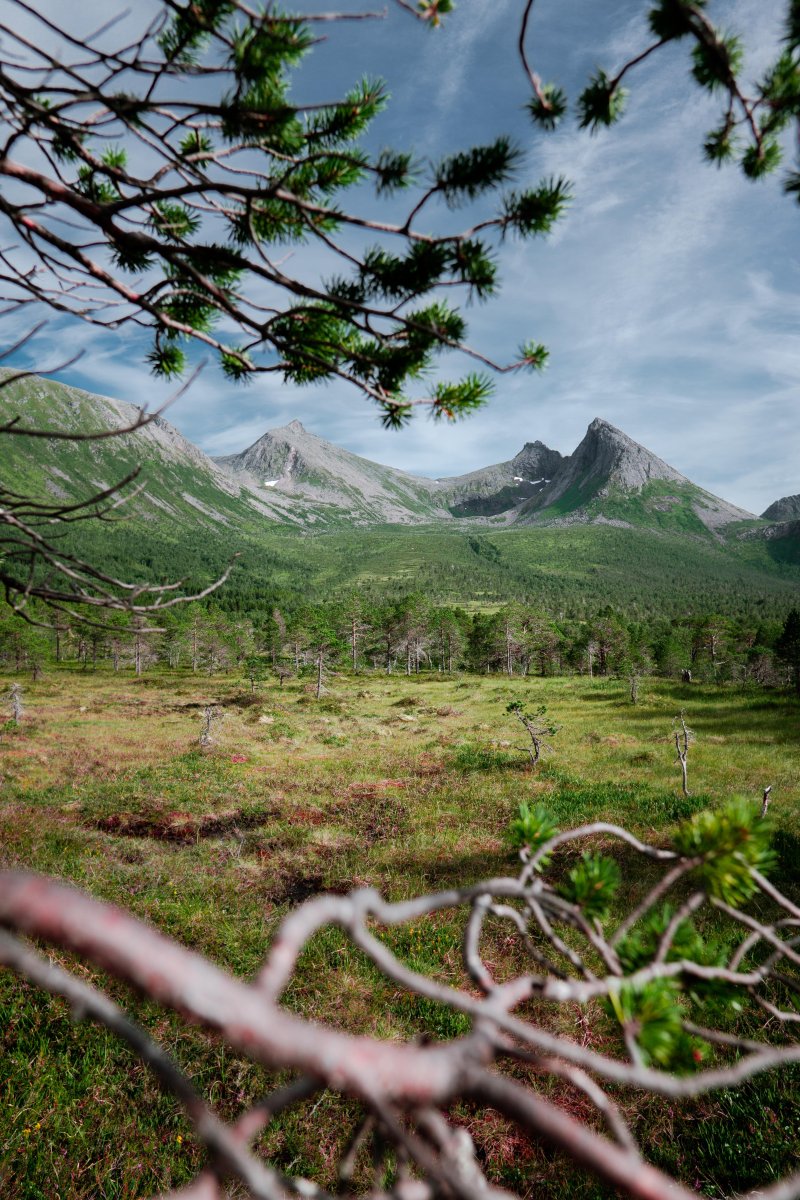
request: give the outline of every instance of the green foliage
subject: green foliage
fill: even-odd
[[[533,370],[543,370],[547,365],[549,358],[549,351],[543,344],[532,341],[527,341],[519,349],[519,359],[524,365]]]
[[[165,201],[160,201],[153,206],[150,217],[150,223],[156,232],[169,239],[176,242],[181,242],[198,231],[200,224],[200,217],[182,204]]]
[[[719,128],[710,132],[705,140],[703,148],[706,159],[720,167],[734,157],[737,146],[737,140],[734,135],[732,122],[727,121]]]
[[[426,19],[430,20],[432,26],[437,27],[441,21],[441,17],[455,10],[455,4],[454,0],[418,0],[417,6],[419,11]]]
[[[686,1036],[682,1028],[684,1014],[680,1002],[680,988],[674,980],[661,978],[638,987],[626,985],[610,995],[607,1007],[620,1024],[635,1040],[647,1065],[654,1063],[666,1068],[674,1068],[676,1057],[681,1054]]]
[[[411,154],[406,152],[399,152],[385,149],[379,153],[373,165],[376,178],[376,190],[378,194],[389,194],[409,187],[415,180],[418,169]]]
[[[667,902],[661,908],[652,911],[630,931],[617,948],[621,964],[626,973],[632,973],[646,966],[653,961],[660,942],[675,914],[675,909]],[[689,918],[680,922],[673,934],[671,944],[666,956],[666,961],[687,960],[704,963],[718,962],[719,955],[715,948],[708,947]]]
[[[519,764],[516,756],[512,756],[506,752],[470,743],[462,743],[455,748],[452,757],[452,765],[456,770],[467,773],[476,771],[485,772],[491,772],[515,767]]]
[[[786,50],[770,68],[759,86],[759,93],[768,106],[767,113],[760,118],[760,126],[762,133],[772,133],[785,127],[792,118],[800,115],[800,63],[796,50]]]
[[[534,95],[528,103],[528,110],[535,124],[546,130],[551,131],[556,128],[560,120],[565,114],[567,110],[567,98],[565,92],[555,84],[547,83],[540,88],[541,96]]]
[[[379,246],[366,250],[360,270],[361,293],[365,298],[377,296],[400,298],[429,290],[443,273],[448,265],[449,252],[445,246],[426,242],[417,242],[412,244],[404,259],[391,253]],[[460,332],[464,333],[462,321]]]
[[[190,129],[181,140],[179,146],[181,157],[192,162],[198,166],[209,160],[213,151],[213,144],[208,135],[199,130]]]
[[[543,845],[558,834],[559,830],[545,807],[541,805],[531,806],[525,801],[519,803],[516,816],[510,823],[507,836],[512,846],[516,849],[526,848],[532,855]],[[547,865],[547,857],[540,862],[540,869]]]
[[[311,45],[313,40],[310,30],[300,19],[288,19],[287,14],[277,9],[272,9],[267,17],[257,23],[249,24],[235,31],[230,52],[230,61],[237,79],[251,83],[260,81],[267,77],[277,78],[285,67],[297,65]]]
[[[729,85],[742,66],[743,60],[743,47],[740,39],[733,35],[716,34],[710,41],[699,41],[692,51],[692,74],[700,86],[710,91],[714,91]]]
[[[471,296],[482,300],[492,295],[496,289],[497,267],[483,242],[473,238],[463,238],[458,240],[449,247],[450,254],[448,262],[448,269],[453,277],[469,286]]]
[[[785,39],[789,46],[790,50],[797,50],[800,46],[800,0],[789,0],[787,7],[786,30]]]
[[[111,205],[121,197],[116,183],[94,167],[88,164],[84,164],[79,167],[75,187],[78,192],[93,202],[99,205]]]
[[[733,799],[720,810],[699,812],[679,827],[674,840],[675,849],[685,857],[699,857],[702,861],[698,870],[709,893],[735,908],[747,901],[757,888],[750,872],[752,867],[762,873],[768,870],[774,859],[769,846],[771,829],[767,821],[762,820],[759,807],[745,800]]]
[[[493,143],[468,150],[442,159],[434,170],[434,185],[452,209],[465,201],[474,199],[482,193],[508,181],[520,162],[522,152],[506,137],[499,137]]]
[[[772,138],[764,138],[760,145],[749,146],[742,157],[742,168],[744,173],[748,178],[757,179],[772,171],[780,164],[782,157],[782,151],[777,141]]]
[[[567,878],[557,889],[560,895],[571,903],[577,905],[588,919],[602,921],[607,917],[609,909],[621,880],[619,867],[615,860],[607,856],[593,852],[584,852],[579,863],[569,871]]]
[[[452,209],[508,182],[521,160],[521,151],[506,137],[445,157],[431,168],[428,187],[398,233],[401,249],[373,247],[356,266],[352,279],[332,279],[323,298],[318,283],[273,276],[289,300],[259,327],[241,309],[240,292],[252,275],[263,276],[266,256],[275,245],[322,241],[327,244],[349,217],[339,210],[335,197],[372,175],[378,195],[388,195],[419,181],[420,169],[410,153],[386,149],[372,155],[358,144],[388,100],[384,82],[366,76],[329,104],[294,102],[290,78],[317,40],[312,22],[271,5],[259,14],[242,11],[230,0],[171,5],[156,43],[164,57],[163,75],[175,82],[202,72],[209,82],[208,98],[176,102],[178,114],[163,137],[163,152],[185,179],[178,199],[171,188],[152,187],[142,198],[128,194],[136,185],[126,179],[125,220],[148,224],[147,246],[116,230],[111,237],[115,266],[130,273],[160,270],[164,278],[149,291],[148,313],[156,329],[149,359],[156,373],[171,378],[185,370],[188,356],[164,342],[199,338],[215,346],[226,378],[242,382],[257,369],[256,352],[277,353],[285,381],[302,384],[344,376],[378,403],[385,424],[396,428],[409,420],[418,402],[406,397],[407,386],[433,367],[435,354],[463,343],[467,326],[460,314],[434,299],[417,312],[406,312],[402,302],[430,296],[441,285],[463,287],[470,298],[486,299],[496,290],[497,267],[487,240],[466,234],[424,238],[411,231],[412,218],[436,195]],[[62,113],[41,100],[36,112],[61,162],[78,161],[76,189],[99,205],[117,204],[126,167],[125,153],[117,143],[103,144],[100,130],[73,130]],[[523,234],[548,233],[567,201],[567,184],[553,181],[505,199],[503,215],[481,223],[495,237],[507,228]],[[435,385],[427,401],[434,416],[454,419],[482,405],[490,389],[483,375]],[[97,92],[124,128],[139,124],[160,100],[116,93],[108,97],[100,84]],[[452,0],[420,0],[417,14],[434,27],[453,7]],[[222,316],[241,327],[245,336],[236,345],[218,331]],[[248,147],[259,152],[236,181],[234,159]],[[223,229],[220,243],[200,240],[213,209],[214,237]],[[544,362],[545,348],[537,346],[527,362],[534,367]],[[226,181],[224,207],[219,202],[220,180]],[[382,304],[382,323],[371,310]]]
[[[516,715],[524,722],[529,722],[535,726],[542,736],[553,736],[558,732],[560,727],[555,723],[545,721],[548,707],[543,704],[538,706],[534,709],[528,710],[521,701],[513,701],[506,706],[506,711]]]
[[[706,6],[708,0],[661,0],[658,4],[649,11],[648,20],[651,30],[656,37],[665,41],[682,38],[693,30],[692,18],[694,11],[702,11]]]
[[[484,374],[470,374],[456,384],[437,383],[433,390],[434,405],[431,411],[434,419],[446,418],[451,421],[465,416],[481,407],[493,392],[493,382]]]
[[[252,380],[252,362],[243,348],[231,347],[220,354],[220,366],[225,376],[237,382],[243,381],[247,382]]]
[[[628,90],[620,87],[615,81],[611,81],[603,69],[597,71],[579,97],[578,106],[580,127],[589,128],[593,133],[603,126],[609,126],[615,123],[622,114]]]
[[[147,355],[147,359],[152,365],[153,374],[166,379],[179,378],[186,369],[187,361],[186,352],[172,341],[167,341],[156,345]]]
[[[504,197],[502,219],[504,227],[513,230],[526,237],[549,233],[558,219],[562,216],[572,196],[571,185],[562,177],[541,182],[536,188],[521,192],[510,192]]]

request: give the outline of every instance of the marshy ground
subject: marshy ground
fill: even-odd
[[[0,738],[0,852],[4,865],[52,873],[118,903],[242,977],[254,974],[281,918],[297,903],[320,890],[344,891],[366,883],[395,898],[516,870],[504,832],[521,799],[546,804],[561,828],[600,817],[625,824],[644,838],[664,843],[679,819],[738,794],[758,799],[771,783],[779,860],[773,878],[796,899],[800,888],[800,706],[782,694],[645,679],[634,707],[625,680],[363,675],[335,677],[320,701],[298,680],[260,685],[255,693],[241,677],[152,674],[140,678],[64,667],[25,687],[26,714],[19,728],[6,727]],[[0,978],[0,1028],[4,1040],[0,1088],[0,1180],[8,1197],[134,1198],[176,1186],[193,1175],[203,1155],[177,1105],[160,1095],[145,1068],[103,1031],[72,1022],[67,1006],[4,974]],[[800,1077],[788,1071],[683,1108],[619,1095],[652,1159],[711,1196],[754,1186],[795,1165],[800,1149]],[[382,979],[337,931],[325,931],[308,947],[284,1003],[315,1018],[388,1037],[454,1037],[465,1031],[466,1019]],[[182,1063],[204,1095],[229,1116],[274,1083],[264,1071],[113,983],[110,989]],[[269,1127],[260,1145],[277,1162],[325,1183],[354,1117],[346,1103],[323,1094]],[[565,1165],[560,1158],[511,1134],[502,1119],[458,1112],[480,1142],[491,1176],[528,1196],[563,1193]],[[444,912],[414,926],[384,933],[394,950],[415,967],[462,985],[459,918]],[[505,707],[518,698],[530,707],[542,704],[559,728],[546,759],[531,770],[522,729]],[[612,1036],[601,1013],[577,1010],[546,1018],[597,1044]],[[689,751],[689,797],[683,797],[671,731],[681,709],[697,738]],[[210,750],[198,747],[203,710],[212,703],[224,713]],[[494,964],[517,960],[518,947],[498,929],[488,950]],[[624,865],[622,906],[641,880],[642,868],[615,848]],[[543,1078],[541,1085],[582,1116],[582,1101]],[[593,1182],[569,1170],[573,1195],[602,1195]]]

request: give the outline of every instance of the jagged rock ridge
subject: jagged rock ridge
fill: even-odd
[[[616,524],[638,523],[683,524],[689,531],[714,530],[727,524],[753,518],[751,514],[701,489],[663,460],[602,418],[594,418],[574,453],[564,460],[549,484],[524,504],[519,513],[519,521],[537,524],[544,520],[612,521]],[[648,514],[654,520],[647,523]]]
[[[486,516],[512,512],[527,499],[540,493],[559,470],[565,461],[564,456],[538,440],[524,444],[523,448],[513,459],[460,476],[436,481],[448,492],[448,506],[455,517]]]

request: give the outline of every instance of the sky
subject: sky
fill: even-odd
[[[420,475],[455,475],[513,457],[526,441],[540,440],[565,454],[574,450],[594,416],[602,416],[710,491],[757,514],[780,496],[800,492],[800,337],[800,215],[796,201],[782,193],[781,176],[796,165],[788,152],[783,170],[761,182],[750,182],[734,166],[718,170],[702,160],[702,137],[718,122],[718,107],[690,81],[687,47],[671,45],[633,73],[626,114],[615,127],[592,136],[569,117],[553,135],[536,130],[523,110],[530,91],[515,49],[523,0],[461,0],[441,29],[432,30],[389,6],[385,19],[333,25],[297,75],[293,94],[304,101],[332,100],[364,73],[386,79],[392,100],[369,134],[373,150],[389,145],[431,159],[509,132],[526,152],[517,187],[557,174],[572,180],[575,196],[567,215],[547,240],[508,241],[500,251],[500,295],[468,310],[469,342],[498,360],[511,361],[522,340],[545,342],[552,356],[544,373],[497,376],[495,396],[484,410],[455,426],[433,425],[421,415],[400,433],[382,430],[375,408],[343,383],[301,388],[261,375],[246,389],[227,382],[211,361],[169,413],[169,421],[211,455],[241,451],[268,429],[298,418],[308,429],[356,453]],[[562,85],[573,100],[597,65],[611,70],[649,43],[643,0],[536,0],[529,35],[530,58],[541,75]],[[131,331],[112,334],[55,320],[19,361],[42,369],[55,364],[64,347],[86,353],[59,379],[151,408],[173,389],[151,378],[144,357],[148,346]],[[779,46],[781,0],[709,0],[709,16],[745,38],[747,81],[758,76]],[[109,12],[107,0],[72,0],[69,18],[86,27]],[[364,191],[352,203],[367,216],[380,215],[374,199]],[[431,221],[467,224],[469,214],[438,212]],[[366,5],[344,0],[339,11],[360,12]],[[462,373],[465,363],[447,363],[450,378]],[[333,5],[314,1],[304,11],[328,11]],[[133,8],[137,19],[153,2],[144,0]],[[63,16],[63,4],[48,0],[46,8]],[[6,319],[10,341],[18,328]]]

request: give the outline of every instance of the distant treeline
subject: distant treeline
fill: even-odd
[[[88,670],[102,667],[139,674],[154,667],[210,673],[237,671],[256,681],[272,672],[279,679],[309,671],[351,670],[415,674],[469,672],[548,676],[568,674],[634,676],[656,673],[670,678],[689,672],[698,680],[751,682],[766,686],[800,686],[800,614],[793,608],[784,619],[747,620],[710,613],[641,621],[626,619],[608,607],[586,620],[555,618],[546,612],[514,602],[489,613],[433,604],[417,593],[372,605],[356,593],[338,604],[308,605],[286,614],[277,606],[248,618],[227,612],[215,603],[180,605],[148,619],[117,612],[106,613],[102,627],[70,622],[63,614],[40,613],[53,624],[49,629],[33,627],[7,610],[0,615],[0,664],[6,670],[38,676],[51,662],[76,663]]]

